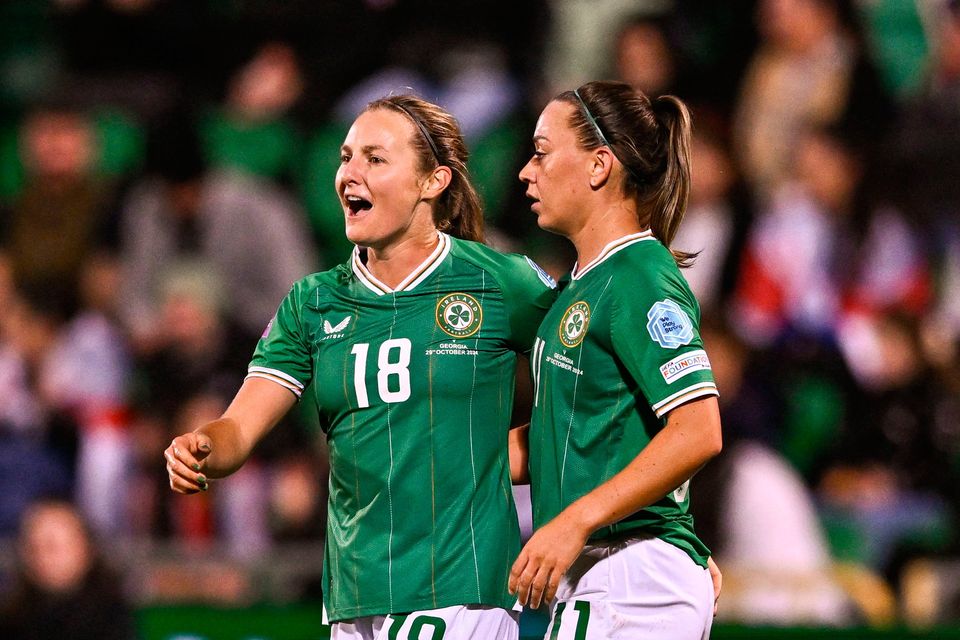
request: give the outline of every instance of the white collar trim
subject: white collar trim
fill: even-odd
[[[595,258],[581,269],[576,262],[571,273],[572,280],[578,280],[595,267],[603,262],[616,253],[629,246],[638,242],[650,240],[655,240],[655,238],[650,230],[646,230],[641,232],[621,237],[607,244],[596,258]]]
[[[352,259],[352,269],[354,274],[363,285],[378,295],[412,290],[436,270],[446,257],[450,250],[451,242],[447,234],[438,231],[439,242],[432,253],[393,289],[375,277],[361,259],[359,245],[354,248]]]

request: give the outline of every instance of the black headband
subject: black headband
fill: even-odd
[[[578,89],[574,89],[573,94],[579,102],[581,106],[585,116],[598,135],[602,143],[610,149],[614,157],[618,159],[629,174],[640,184],[645,184],[640,178],[617,154],[616,150],[613,146],[607,139],[602,130],[598,122],[593,115],[586,103],[580,95]]]
[[[438,164],[442,164],[438,148],[429,132],[419,118],[418,118],[408,109],[404,106],[396,102],[390,102],[396,107],[405,113],[415,124],[428,144]]]

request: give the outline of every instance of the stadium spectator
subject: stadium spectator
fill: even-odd
[[[679,63],[675,58],[678,48],[670,41],[667,19],[656,15],[641,14],[625,21],[618,34],[613,58],[616,64],[616,74],[619,79],[648,95],[656,95],[677,94],[678,68]]]
[[[735,332],[714,319],[705,322],[701,329],[705,347],[709,352],[717,385],[724,430],[724,450],[691,481],[691,509],[700,535],[723,567],[727,585],[718,619],[743,621],[755,624],[834,626],[853,623],[859,616],[833,574],[833,561],[825,530],[820,521],[814,494],[804,478],[778,450],[782,446],[787,414],[786,399],[771,364],[760,354],[754,354]]]
[[[864,155],[839,128],[810,128],[798,135],[791,172],[757,216],[749,232],[732,311],[742,336],[754,345],[769,346],[791,332],[813,338],[828,346],[837,342],[848,328],[847,322],[860,314],[895,308],[921,313],[929,302],[929,273],[915,232],[898,211],[874,201],[864,180]],[[855,357],[850,366],[859,365]]]
[[[104,561],[94,538],[81,517],[70,503],[57,500],[39,500],[31,505],[22,518],[17,546],[17,582],[0,606],[0,635],[11,640],[55,640],[68,637],[72,640],[134,640],[136,633],[131,607],[125,595],[122,583]]]
[[[129,398],[133,368],[128,342],[115,316],[115,299],[120,269],[115,257],[102,252],[86,259],[80,270],[78,295],[80,307],[75,314],[57,323],[36,370],[35,385],[44,403],[54,414],[68,416],[76,427],[75,488],[73,494],[80,511],[98,534],[123,536],[131,532],[127,528],[130,502],[135,499],[124,481],[134,445],[129,427]]]
[[[185,263],[167,270],[159,287],[158,332],[153,351],[137,359],[137,374],[141,384],[134,398],[140,429],[154,432],[149,441],[167,442],[178,434],[197,427],[221,414],[243,379],[243,373],[254,344],[225,315],[225,289],[219,278],[205,264]],[[138,499],[151,503],[155,514],[151,521],[141,522],[157,534],[196,546],[209,545],[220,539],[236,557],[251,557],[270,544],[264,495],[267,490],[267,478],[257,462],[252,462],[213,499],[202,502],[177,499],[162,489],[166,483],[165,475],[156,473],[155,452],[144,451],[139,464],[132,473],[139,475],[138,482],[148,486],[150,478],[156,483]],[[139,508],[141,519],[150,517]]]
[[[26,174],[24,185],[1,223],[5,230],[2,247],[9,257],[17,285],[43,291],[68,313],[76,307],[80,271],[84,260],[107,241],[114,218],[112,186],[96,175],[94,168],[97,152],[97,141],[91,120],[80,110],[68,105],[51,104],[35,107],[23,120],[20,130],[21,155]]]
[[[889,312],[872,317],[869,340],[857,344],[854,358],[868,346],[875,354],[876,363],[860,377],[860,393],[848,394],[849,411],[842,430],[819,456],[822,470],[816,479],[818,495],[829,522],[850,532],[851,537],[841,552],[895,579],[896,564],[906,554],[941,550],[949,544],[951,536],[946,536],[960,510],[960,480],[954,466],[960,440],[960,425],[956,423],[957,400],[944,380],[927,360],[921,342],[919,318],[905,313]]]
[[[957,214],[960,208],[960,183],[955,177],[960,174],[960,3],[950,0],[936,14],[934,44],[926,75],[918,94],[904,106],[901,117],[881,159],[889,189],[894,193],[897,201],[924,232],[924,244],[936,270],[939,289],[934,325],[938,325],[946,341],[951,342],[960,338],[960,297],[957,293],[960,282],[960,225]]]
[[[206,113],[200,124],[205,154],[212,167],[242,171],[287,185],[293,185],[301,170],[302,154],[302,133],[290,116],[290,112],[302,95],[304,80],[297,56],[291,46],[282,42],[269,42],[258,48],[251,58],[232,75],[223,105]]]
[[[23,511],[32,500],[46,494],[69,497],[73,492],[77,445],[77,422],[71,414],[51,405],[37,384],[47,358],[59,339],[64,317],[56,300],[42,292],[19,290],[7,303],[0,313],[0,468],[4,489],[0,498],[0,529],[8,534],[15,530]]]
[[[697,123],[691,143],[691,178],[690,199],[684,221],[676,233],[675,244],[678,249],[697,254],[697,261],[683,273],[705,314],[718,313],[732,288],[740,258],[744,232],[749,223],[749,207],[744,204],[743,189],[731,154],[723,139],[720,125],[710,120],[704,111]]]
[[[671,3],[658,0],[645,0],[638,2],[622,2],[618,0],[550,0],[548,4],[552,14],[547,40],[544,47],[546,52],[544,70],[547,94],[552,95],[562,87],[579,85],[591,78],[600,77],[612,71],[609,63],[613,60],[616,41],[607,34],[615,34],[618,27],[632,16],[645,14],[654,15],[664,10]]]
[[[227,316],[251,338],[258,336],[294,280],[314,270],[316,257],[302,212],[288,193],[263,180],[227,171],[207,169],[193,119],[173,116],[157,128],[148,157],[153,174],[131,189],[121,220],[121,253],[123,273],[120,313],[139,351],[146,354],[155,349],[162,330],[159,313],[160,287],[166,274],[187,264],[200,265],[216,274],[229,294],[223,296]]]
[[[734,143],[744,175],[757,196],[765,201],[788,176],[794,150],[805,127],[840,124],[864,139],[877,140],[878,131],[892,121],[893,107],[859,35],[857,16],[852,0],[759,0],[756,19],[763,40],[750,63],[740,91],[734,121]]]

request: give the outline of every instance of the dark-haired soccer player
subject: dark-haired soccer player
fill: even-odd
[[[722,447],[716,385],[698,332],[699,306],[678,269],[692,257],[668,249],[684,212],[689,188],[689,115],[681,100],[668,96],[653,101],[624,83],[593,82],[551,100],[539,118],[534,137],[535,153],[519,176],[527,185],[539,226],[571,239],[579,259],[539,330],[531,356],[535,401],[529,433],[529,465],[535,532],[512,568],[510,583],[522,603],[556,599],[547,638],[554,640],[665,638],[673,640],[699,640],[709,634],[715,599],[708,550],[695,534],[687,511],[689,478]]]

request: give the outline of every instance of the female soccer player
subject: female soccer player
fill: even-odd
[[[624,83],[593,82],[555,97],[540,115],[534,137],[535,153],[520,174],[540,227],[571,239],[579,259],[539,330],[531,356],[535,395],[529,435],[529,474],[536,531],[512,566],[510,587],[526,605],[556,598],[548,639],[643,638],[698,639],[709,635],[714,602],[708,551],[695,534],[687,511],[689,478],[722,447],[716,385],[698,331],[699,307],[678,268],[693,257],[668,249],[685,209],[689,185],[689,114],[682,102],[671,95],[653,101]]]
[[[221,418],[174,439],[165,452],[172,489],[183,494],[206,489],[208,477],[223,477],[241,466],[256,444],[305,391],[314,394],[329,444],[331,472],[325,559],[324,601],[334,640],[518,638],[516,601],[507,591],[508,572],[520,546],[517,518],[512,498],[507,446],[517,355],[528,352],[540,321],[555,296],[552,281],[524,256],[504,256],[479,243],[483,232],[479,201],[465,171],[466,150],[456,121],[439,107],[407,95],[376,100],[355,120],[342,145],[336,188],[345,215],[346,235],[357,247],[348,263],[296,282],[256,348],[245,383]]]

